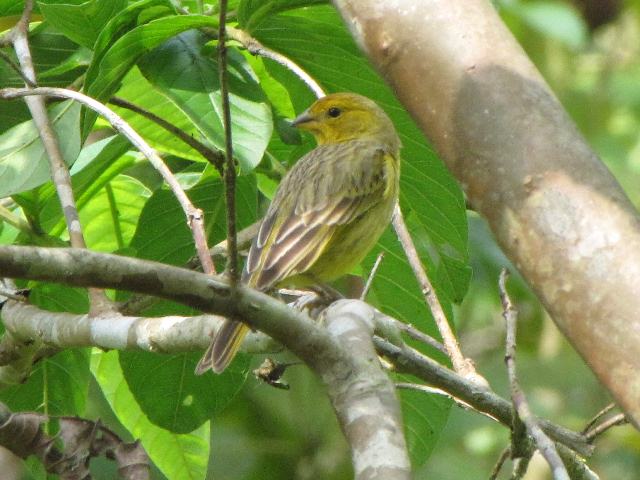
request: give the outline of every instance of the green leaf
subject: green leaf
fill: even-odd
[[[191,433],[185,434],[176,434],[152,424],[139,407],[124,378],[118,359],[118,352],[102,352],[95,350],[91,359],[91,370],[116,416],[133,437],[141,441],[150,458],[168,479],[202,480],[206,475],[209,452],[209,423],[205,423]],[[163,398],[154,398],[159,403],[164,402]]]
[[[248,355],[239,355],[222,375],[206,374],[198,376],[193,373],[202,352],[197,352],[163,356],[141,352],[133,352],[121,351],[119,355],[120,363],[124,376],[141,409],[154,424],[177,433],[186,433],[191,432],[222,411],[239,391],[247,377],[249,361]]]
[[[130,146],[129,142],[123,137],[116,135],[91,144],[82,149],[70,171],[74,196],[79,210],[109,181],[125,168],[133,164],[134,160],[133,156],[123,156],[128,150]],[[53,184],[49,182],[40,188],[38,194],[42,208],[38,215],[40,220],[40,224],[44,231],[50,232],[54,236],[60,235],[66,227],[57,195]]]
[[[400,389],[399,392],[401,400],[403,421],[411,460],[414,468],[424,464],[433,450],[447,422],[452,402],[445,397],[412,390]],[[398,381],[411,381],[414,379],[399,378]]]
[[[255,28],[263,21],[270,16],[284,11],[302,7],[328,3],[328,0],[241,0],[238,7],[238,22],[242,28],[250,32]]]
[[[79,213],[84,235],[88,248],[99,251],[111,252],[122,248],[128,245],[135,232],[140,213],[150,195],[149,190],[140,182],[126,175],[119,175],[108,183],[100,190],[80,209]]]
[[[91,0],[78,5],[66,3],[50,3],[38,2],[41,12],[47,21],[73,41],[88,48],[92,48],[100,32],[105,25],[113,16],[127,5],[127,0]]]
[[[52,415],[83,415],[87,396],[89,374],[89,358],[87,349],[69,349],[36,363],[32,372],[26,382],[0,391],[0,400],[4,402],[14,411],[37,411]],[[46,310],[77,313],[85,313],[88,309],[88,300],[85,290],[48,283],[38,283],[31,290],[29,301]]]
[[[207,39],[200,31],[189,31],[169,40],[149,54],[138,64],[144,76],[181,110],[193,124],[201,136],[218,149],[224,149],[224,136],[218,67],[213,53],[205,46]],[[230,49],[228,59],[228,75],[234,154],[238,158],[243,172],[249,172],[260,162],[271,136],[273,127],[270,108],[251,68],[242,56],[235,54]]]
[[[565,2],[544,0],[529,2],[518,2],[504,6],[505,10],[512,13],[526,24],[548,37],[558,40],[571,48],[577,49],[586,45],[588,38],[588,29],[586,24],[577,9]]]
[[[187,116],[165,96],[159,95],[157,91],[140,72],[135,66],[122,81],[122,87],[117,91],[118,96],[146,110],[151,112],[197,139],[202,140],[201,136],[194,124]],[[202,156],[196,151],[172,134],[161,128],[154,122],[139,114],[123,108],[112,106],[122,118],[126,121],[154,148],[160,151],[194,161],[203,161]]]
[[[137,257],[179,265],[184,264],[194,253],[193,238],[187,226],[185,215],[172,192],[162,189],[154,193],[145,206],[139,218],[137,229],[130,245],[137,250]],[[192,202],[204,212],[205,226],[210,244],[216,243],[224,238],[226,230],[224,199],[224,188],[220,178],[207,178],[191,189],[187,193]],[[244,228],[256,220],[256,192],[255,179],[251,176],[238,177],[236,188],[238,208],[238,229]]]
[[[4,197],[33,188],[47,181],[50,177],[49,161],[37,130],[32,121],[28,120],[12,128],[0,136],[0,176],[3,180],[0,184],[0,197]],[[49,115],[56,133],[65,162],[70,165],[75,161],[80,149],[79,123],[80,105],[71,101],[66,101],[51,108]]]
[[[32,57],[40,86],[55,86],[66,85],[74,81],[81,72],[82,64],[77,60],[80,58],[78,46],[63,35],[55,31],[50,26],[42,24],[30,32],[29,40]],[[9,102],[4,102],[0,108],[0,133],[4,132],[13,126],[31,118],[27,107],[22,99]],[[0,84],[4,87],[24,87],[24,80],[11,68],[4,61],[0,61]],[[17,63],[13,50],[6,49],[5,52]],[[76,67],[61,71],[60,66],[66,64],[69,68],[74,61]]]
[[[217,27],[217,20],[208,16],[191,15],[187,16],[172,16],[159,18],[138,26],[129,31],[116,40],[106,51],[103,55],[97,56],[87,72],[85,88],[87,94],[101,101],[107,100],[118,89],[120,81],[143,54],[148,52],[170,38],[187,30],[203,27]],[[86,135],[96,117],[95,113],[87,112],[83,120],[83,130]],[[100,37],[96,43],[96,48],[101,42]]]

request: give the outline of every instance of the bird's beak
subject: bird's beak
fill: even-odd
[[[304,128],[303,124],[310,122],[314,120],[314,118],[311,114],[308,109],[307,109],[299,115],[292,121],[291,125],[295,127],[299,127]]]

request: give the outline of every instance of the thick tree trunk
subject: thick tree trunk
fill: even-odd
[[[530,283],[558,325],[631,418],[636,427],[640,426],[640,225],[636,212],[611,174],[590,149],[550,89],[500,19],[488,0],[333,0],[358,42],[395,90],[400,99],[463,186],[471,204],[486,218],[504,251]]]

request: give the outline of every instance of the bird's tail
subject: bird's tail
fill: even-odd
[[[210,368],[216,373],[222,373],[236,355],[243,340],[249,329],[244,323],[233,320],[226,320],[216,335],[212,343],[208,348],[196,367],[195,373],[198,375],[202,374]]]

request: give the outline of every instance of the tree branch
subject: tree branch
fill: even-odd
[[[345,372],[360,370],[358,357],[307,316],[264,294],[240,285],[233,290],[224,279],[154,262],[76,249],[53,249],[30,247],[0,246],[0,276],[38,280],[51,280],[71,285],[121,289],[158,296],[184,304],[208,313],[235,317],[264,332],[288,348],[321,376],[330,390],[339,386],[328,384],[339,379],[345,380]],[[512,411],[510,403],[498,396],[490,390],[466,379],[410,348],[398,346],[374,336],[376,349],[394,362],[397,369],[421,378],[470,405],[475,409],[490,415],[506,426],[510,426]],[[539,420],[540,425],[550,437],[582,455],[589,455],[593,448],[578,434],[546,421]],[[568,455],[576,464],[580,463],[571,452],[564,452],[560,455]],[[201,346],[204,338],[200,335],[195,341]],[[139,322],[159,322],[164,320],[147,319]],[[16,309],[33,307],[13,305]]]
[[[313,369],[324,381],[346,436],[351,442],[356,469],[361,468],[358,479],[409,479],[404,442],[399,440],[398,433],[390,432],[391,425],[398,422],[397,404],[388,394],[394,389],[381,383],[380,375],[374,375],[375,355],[362,359],[353,350],[303,314],[264,294],[239,284],[232,288],[225,279],[158,263],[76,249],[51,249],[31,247],[0,246],[0,276],[58,281],[71,285],[116,288],[155,295],[187,305],[205,312],[238,318],[253,327],[263,331],[286,346]],[[353,322],[336,322],[329,313],[326,320],[337,337],[353,335],[363,341],[357,330],[343,328]],[[372,419],[388,419],[378,423],[375,432],[357,432],[360,423],[374,426]],[[335,315],[339,317],[353,314],[353,310],[337,308]],[[379,457],[380,451],[389,451],[388,460]],[[373,468],[364,468],[365,462],[371,467],[370,458],[376,458]],[[366,412],[366,417],[359,417],[354,412]],[[371,418],[368,414],[375,410],[376,414]]]
[[[356,479],[370,479],[399,480],[411,478],[410,464],[404,437],[399,402],[392,382],[381,367],[372,343],[375,312],[373,308],[364,302],[355,300],[339,300],[323,312],[328,331],[350,354],[351,362],[345,365],[341,371],[334,371],[324,378],[332,402],[346,436],[351,446]]]
[[[515,416],[514,421],[514,437],[515,439],[516,424],[520,422],[524,423],[527,433],[533,440],[536,446],[551,468],[554,480],[569,480],[569,476],[563,463],[553,443],[540,427],[531,410],[517,379],[515,359],[517,312],[513,305],[506,289],[506,282],[509,272],[503,268],[500,274],[499,283],[500,296],[503,308],[503,315],[506,324],[505,361],[507,367]],[[513,455],[521,449],[514,444],[511,449]]]
[[[356,40],[388,82],[463,187],[473,208],[486,218],[501,247],[531,285],[559,327],[627,413],[635,427],[640,428],[640,336],[626,333],[640,330],[640,296],[636,293],[640,278],[640,222],[636,212],[618,184],[583,139],[546,83],[503,23],[489,0],[401,0],[390,2],[371,0],[333,0]]]
[[[497,395],[487,387],[479,385],[442,366],[430,358],[408,347],[400,347],[378,337],[374,337],[374,343],[379,354],[383,355],[391,360],[399,372],[413,375],[441,389],[468,404],[476,410],[486,413],[507,427],[511,429],[512,415],[511,403]],[[583,456],[590,456],[594,448],[587,443],[581,435],[540,418],[539,423],[542,428],[553,440],[561,443]]]

